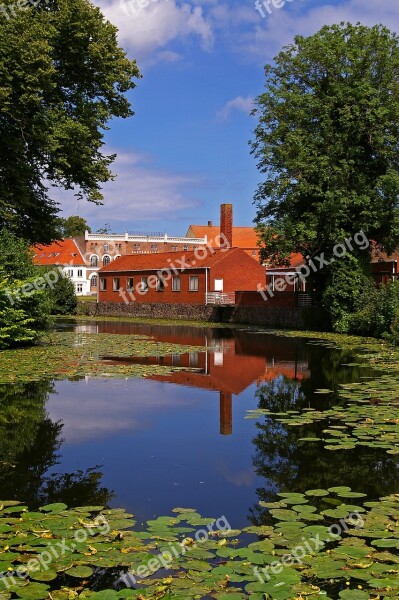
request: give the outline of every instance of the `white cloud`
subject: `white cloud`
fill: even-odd
[[[399,31],[399,3],[388,0],[381,0],[367,3],[362,0],[351,0],[339,3],[326,3],[310,9],[303,0],[294,0],[280,9],[274,9],[272,14],[263,19],[254,9],[254,13],[258,17],[255,23],[248,21],[248,27],[242,27],[237,31],[236,42],[236,49],[243,58],[254,60],[263,64],[270,61],[284,46],[292,42],[295,35],[311,35],[315,33],[324,25],[336,24],[344,21],[355,23],[359,22],[365,25],[370,26],[382,23],[393,31]]]
[[[237,110],[245,113],[249,115],[254,107],[254,100],[250,97],[245,97],[239,96],[227,102],[222,109],[218,111],[217,116],[220,121],[224,121],[228,119],[233,111]]]
[[[143,2],[138,0],[94,0],[108,20],[119,28],[119,40],[122,46],[127,49],[132,57],[139,59],[151,58],[151,63],[159,56],[159,60],[165,60],[165,54],[162,50],[175,41],[181,41],[193,37],[199,38],[202,48],[209,51],[212,47],[214,42],[212,26],[210,22],[204,15],[203,8],[187,1],[181,4],[174,0],[148,0],[148,5],[140,9]]]
[[[120,222],[120,229],[136,229],[136,223],[147,223],[153,221],[176,221],[182,212],[196,206],[197,202],[192,195],[192,190],[200,184],[199,179],[189,175],[184,175],[163,170],[153,164],[150,156],[143,154],[108,148],[105,153],[110,154],[117,153],[117,158],[111,167],[112,171],[117,174],[116,179],[103,185],[104,203],[102,207],[86,201],[78,201],[71,192],[65,192],[57,190],[49,193],[56,201],[60,202],[63,210],[63,216],[78,214],[86,219],[91,224],[115,223],[115,228]]]
[[[87,386],[83,381],[77,382],[62,381],[57,383],[57,388],[60,392],[50,396],[46,406],[49,417],[53,422],[63,422],[62,434],[65,444],[81,444],[95,439],[99,440],[115,434],[145,430],[153,428],[154,422],[169,410],[179,407],[183,410],[188,406],[183,393],[178,393],[170,386],[160,383],[155,383],[151,386],[139,379],[123,381],[117,380],[95,380],[88,380]],[[117,404],[109,400],[118,396]],[[84,394],[84,403],[81,399]]]

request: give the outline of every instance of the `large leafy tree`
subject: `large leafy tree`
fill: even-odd
[[[59,217],[57,223],[60,238],[64,238],[62,239],[75,237],[84,236],[86,230],[91,234],[91,229],[88,224],[86,220],[82,217],[78,216],[71,216],[66,218]]]
[[[133,114],[126,93],[135,86],[134,79],[140,76],[136,64],[128,59],[117,43],[116,28],[104,19],[102,13],[87,0],[47,0],[31,7],[16,10],[14,0],[7,0],[4,6],[13,8],[8,18],[2,16],[0,31],[0,227],[10,228],[29,241],[46,243],[56,237],[56,224],[57,204],[51,199],[51,186],[75,190],[78,197],[94,202],[102,202],[101,185],[112,178],[109,166],[115,157],[102,153],[104,132],[110,119],[114,117],[125,118]]]
[[[266,79],[265,92],[257,98],[255,114],[259,118],[251,148],[264,178],[255,195],[258,228],[263,241],[262,255],[276,265],[285,265],[291,252],[299,252],[310,259],[324,252],[327,259],[336,244],[362,230],[372,240],[390,253],[399,242],[398,199],[399,195],[399,38],[383,26],[368,27],[343,23],[324,27],[315,35],[305,38],[301,36],[277,55],[274,64],[265,67]],[[370,254],[355,247],[346,270],[350,275],[370,263]],[[332,277],[339,278],[345,267],[334,264],[314,277],[319,289],[325,289]]]

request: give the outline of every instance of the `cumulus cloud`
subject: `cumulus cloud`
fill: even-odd
[[[94,0],[108,20],[119,28],[119,40],[122,46],[126,48],[131,56],[140,59],[151,58],[152,63],[158,55],[160,60],[165,59],[165,53],[161,52],[174,41],[181,41],[193,37],[199,39],[201,45],[204,50],[211,50],[214,40],[211,22],[206,18],[202,7],[189,2],[180,3],[176,0],[148,0],[148,5],[138,0]]]
[[[254,100],[250,97],[245,97],[239,96],[227,102],[222,109],[218,111],[217,116],[218,120],[223,121],[227,120],[230,116],[233,111],[245,112],[248,116],[254,107]]]
[[[254,9],[258,17],[255,23],[248,21],[248,26],[239,28],[236,33],[236,49],[243,58],[254,60],[263,64],[270,61],[284,45],[291,43],[295,35],[311,35],[315,33],[324,25],[330,25],[348,21],[354,23],[360,22],[365,25],[370,26],[382,23],[392,30],[399,32],[399,3],[388,0],[381,0],[377,3],[366,3],[362,0],[351,0],[338,3],[326,3],[310,8],[300,0],[294,0],[279,9],[274,9],[272,14],[263,19]],[[228,16],[229,22],[232,16]]]
[[[193,176],[180,174],[161,169],[154,164],[150,156],[139,153],[107,148],[106,153],[110,154],[117,153],[117,158],[112,167],[112,171],[117,174],[117,178],[103,186],[103,193],[105,198],[104,205],[98,206],[89,202],[77,200],[71,192],[55,191],[51,196],[60,203],[63,210],[63,216],[78,214],[94,224],[113,223],[122,230],[131,228],[135,229],[135,223],[151,223],[151,221],[176,221],[183,212],[196,206],[197,202],[192,195],[192,189],[200,184],[199,179]]]

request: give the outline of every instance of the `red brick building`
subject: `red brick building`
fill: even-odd
[[[99,302],[131,302],[177,304],[203,304],[214,303],[221,299],[226,303],[234,303],[234,293],[239,290],[257,290],[259,285],[265,285],[265,269],[239,248],[231,248],[215,250],[200,248],[195,252],[151,254],[122,256],[99,270],[100,283],[98,295]]]
[[[398,263],[399,259],[399,251],[394,252],[392,255],[388,256],[387,254],[379,252],[373,247],[372,254],[372,260],[371,269],[374,280],[376,284],[386,284],[393,280],[397,280],[399,277]]]

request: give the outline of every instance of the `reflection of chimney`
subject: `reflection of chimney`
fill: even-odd
[[[208,221],[208,227],[212,227],[213,226],[212,221]]]
[[[226,238],[230,247],[232,247],[233,243],[232,237],[233,237],[233,204],[221,204],[220,230],[220,234]]]
[[[220,435],[232,435],[232,394],[220,391]]]

